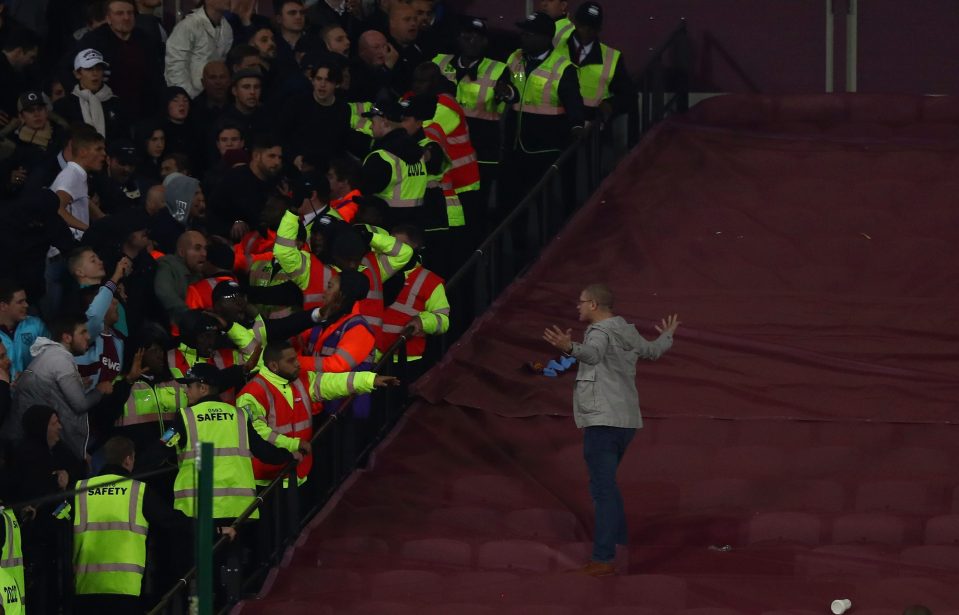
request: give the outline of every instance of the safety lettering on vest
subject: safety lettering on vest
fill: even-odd
[[[16,585],[10,586],[3,586],[4,598],[3,604],[11,604],[19,602],[19,591]]]
[[[101,495],[127,495],[128,487],[111,486],[109,487],[97,487],[88,490],[88,496]]]
[[[225,412],[209,412],[202,414],[197,414],[196,418],[198,422],[211,421],[231,420],[235,417],[231,413]]]
[[[417,162],[408,166],[408,176],[411,177],[425,176],[426,172],[424,166],[422,162]]]

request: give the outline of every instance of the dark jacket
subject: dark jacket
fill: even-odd
[[[215,188],[209,204],[211,220],[211,231],[227,238],[234,221],[239,220],[245,221],[252,229],[260,223],[260,213],[269,197],[276,192],[275,184],[262,180],[255,176],[248,165],[231,168],[223,178],[219,186]]]
[[[84,35],[76,47],[77,51],[89,48],[98,50],[110,66],[106,75],[106,82],[119,98],[120,106],[126,118],[141,118],[156,112],[163,99],[162,95],[165,84],[163,80],[163,70],[156,41],[142,30],[135,28],[127,41],[120,40],[106,23]]]
[[[20,444],[13,450],[12,464],[16,471],[16,485],[14,490],[18,501],[30,500],[53,494],[60,491],[54,471],[65,470],[69,473],[68,487],[85,476],[87,464],[73,455],[62,440],[49,448],[47,440],[47,428],[50,418],[54,413],[52,407],[34,406],[27,410],[22,419],[24,437]],[[37,518],[48,517],[57,504],[53,502],[38,506]]]
[[[291,163],[297,156],[302,156],[318,168],[322,169],[327,167],[331,159],[345,151],[350,128],[350,109],[346,102],[337,98],[332,106],[326,107],[319,105],[310,92],[290,99],[279,117],[279,135],[282,140],[284,158]],[[323,138],[316,137],[323,134]]]
[[[613,108],[614,114],[627,113],[637,105],[637,92],[626,68],[624,56],[621,54],[609,83],[609,91],[612,98],[608,99]],[[599,65],[603,64],[601,41],[597,40],[580,66]],[[573,55],[579,44],[575,31],[565,43],[569,52],[569,57],[573,58],[579,54]],[[587,108],[587,117],[592,116],[592,110]]]
[[[108,141],[118,138],[130,138],[129,126],[118,97],[115,96],[105,102],[101,102],[104,114],[106,134],[105,136]],[[54,110],[69,123],[84,122],[79,99],[71,92],[54,103]]]

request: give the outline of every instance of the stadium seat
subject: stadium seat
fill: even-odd
[[[444,580],[444,588],[445,600],[452,602],[476,602],[483,603],[500,602],[504,596],[516,593],[521,593],[522,584],[519,576],[513,573],[498,571],[457,571],[447,576]]]
[[[346,615],[418,615],[420,611],[418,606],[394,601],[369,601],[356,604],[346,611]]]
[[[444,565],[468,567],[472,564],[472,548],[470,544],[464,541],[440,538],[430,538],[426,539],[408,540],[400,546],[400,556],[405,559]]]
[[[534,506],[538,503],[532,495],[535,485],[513,477],[490,474],[459,477],[453,484],[452,489],[453,502],[461,504],[472,504],[513,508],[525,506]]]
[[[828,479],[833,477],[837,468],[846,468],[855,467],[861,459],[861,451],[850,446],[832,445],[826,445],[797,450],[790,455],[789,466],[789,475],[794,475],[798,477]]]
[[[881,512],[911,514],[922,514],[932,512],[928,501],[929,497],[927,484],[920,482],[893,480],[867,482],[860,485],[856,492],[854,508],[858,512]]]
[[[959,514],[953,514],[934,517],[927,520],[924,531],[923,542],[928,545],[959,545]]]
[[[773,479],[767,486],[766,493],[768,500],[764,505],[772,509],[819,513],[838,513],[845,510],[846,496],[843,486],[836,482],[832,481],[814,479],[798,480],[784,482]]]
[[[836,518],[833,524],[832,539],[836,544],[863,543],[871,543],[901,546],[904,540],[905,528],[901,518],[883,513],[852,513]]]
[[[755,544],[765,542],[785,542],[809,545],[819,545],[822,522],[819,517],[808,513],[792,512],[769,512],[757,514],[750,519],[747,531],[747,544]]]
[[[443,586],[441,575],[434,572],[419,570],[392,570],[373,574],[369,578],[371,598],[375,600],[396,601],[414,600],[419,601],[436,600],[440,597]]]
[[[695,445],[662,445],[656,444],[638,450],[632,461],[637,467],[644,468],[650,478],[685,478],[705,475],[711,471],[713,453],[711,449]]]
[[[617,605],[629,605],[642,604],[643,606],[659,608],[668,611],[684,608],[687,602],[687,582],[681,578],[665,575],[627,575],[614,577],[613,582],[613,599]]]
[[[895,555],[884,552],[881,548],[875,545],[826,545],[796,555],[796,571],[799,576],[808,577],[877,577],[890,560],[895,560]]]
[[[730,435],[734,430],[735,421],[715,419],[699,419],[665,418],[663,419],[654,419],[647,421],[654,430],[654,441],[660,445],[697,445],[711,447],[720,447],[729,443]]]
[[[431,524],[450,528],[460,532],[465,532],[491,537],[500,536],[504,530],[504,518],[501,512],[490,508],[470,506],[453,507],[436,509],[429,512],[428,519]]]
[[[903,549],[901,553],[902,569],[903,576],[925,576],[954,575],[959,571],[959,547],[942,545],[922,545]]]
[[[718,607],[700,607],[696,608],[692,608],[676,611],[674,615],[745,615],[740,611],[733,609]]]
[[[764,491],[762,482],[743,478],[718,478],[698,482],[687,486],[683,491],[681,497],[681,508],[684,513],[693,513],[712,510],[733,510],[755,506],[758,500],[763,499]]]
[[[576,539],[577,531],[581,530],[579,522],[571,512],[564,510],[533,508],[514,511],[506,514],[506,529],[512,535],[517,537],[544,540],[570,541]]]
[[[499,540],[483,543],[478,550],[478,566],[483,569],[507,569],[540,572],[549,571],[555,556],[555,552],[545,544],[529,540]]]

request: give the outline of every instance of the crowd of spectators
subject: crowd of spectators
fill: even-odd
[[[418,334],[442,333],[449,325],[449,308],[439,279],[411,275],[419,266],[450,276],[488,229],[490,184],[512,144],[488,112],[465,115],[457,100],[457,80],[468,78],[484,84],[487,26],[478,19],[455,16],[441,0],[274,0],[202,0],[176,23],[165,22],[160,0],[40,0],[0,3],[0,337],[0,412],[4,465],[0,472],[0,500],[18,503],[72,489],[78,480],[104,472],[122,473],[130,456],[123,445],[103,446],[120,432],[136,444],[138,470],[158,461],[147,451],[164,431],[162,419],[144,427],[135,420],[138,388],[183,377],[196,362],[255,371],[267,341],[289,339],[304,363],[316,359],[319,372],[367,369],[376,352],[387,349],[401,326],[412,323]],[[18,511],[30,613],[58,612],[53,554],[57,502]],[[589,118],[573,74],[555,73],[562,101],[553,101],[567,125],[544,121],[539,134],[552,143],[546,150],[519,147],[518,156],[554,154]],[[567,4],[549,0],[543,8],[562,5],[562,15],[536,14],[523,26],[526,57],[546,58]],[[523,95],[510,80],[515,71],[498,62],[502,76],[489,85],[489,104],[500,111]],[[417,309],[431,318],[403,317],[425,280],[429,290]],[[349,341],[362,338],[371,346],[350,357]],[[323,327],[335,328],[339,346],[324,341]],[[222,398],[232,403],[243,381]],[[613,109],[601,106],[591,111],[607,116]]]

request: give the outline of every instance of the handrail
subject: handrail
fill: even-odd
[[[559,154],[551,166],[527,194],[473,252],[470,256],[445,284],[448,292],[459,287],[465,278],[478,267],[482,259],[490,252],[521,216],[530,214],[530,210],[547,191],[560,173],[560,169],[583,150],[593,146],[601,126],[595,123],[588,123],[571,144]],[[235,529],[263,505],[267,496],[274,492],[295,470],[298,462],[290,461],[283,468],[277,477],[270,482],[231,526]],[[686,24],[684,20],[657,49],[640,74],[643,80],[661,68],[663,56],[686,35]],[[373,366],[372,371],[378,373],[397,356],[399,352],[414,335],[414,328],[408,324],[393,343]],[[161,599],[155,607],[149,611],[149,615],[160,615],[178,593],[187,588],[198,570],[195,564]],[[351,410],[357,394],[347,396],[344,401],[317,429],[311,439],[311,444],[316,444],[319,438],[335,425],[344,414]],[[214,553],[223,548],[230,539],[224,535],[213,546]],[[653,117],[653,121],[660,121],[671,104],[662,106],[660,117]],[[651,93],[647,90],[643,90],[644,98]],[[301,528],[306,519],[300,519]]]

